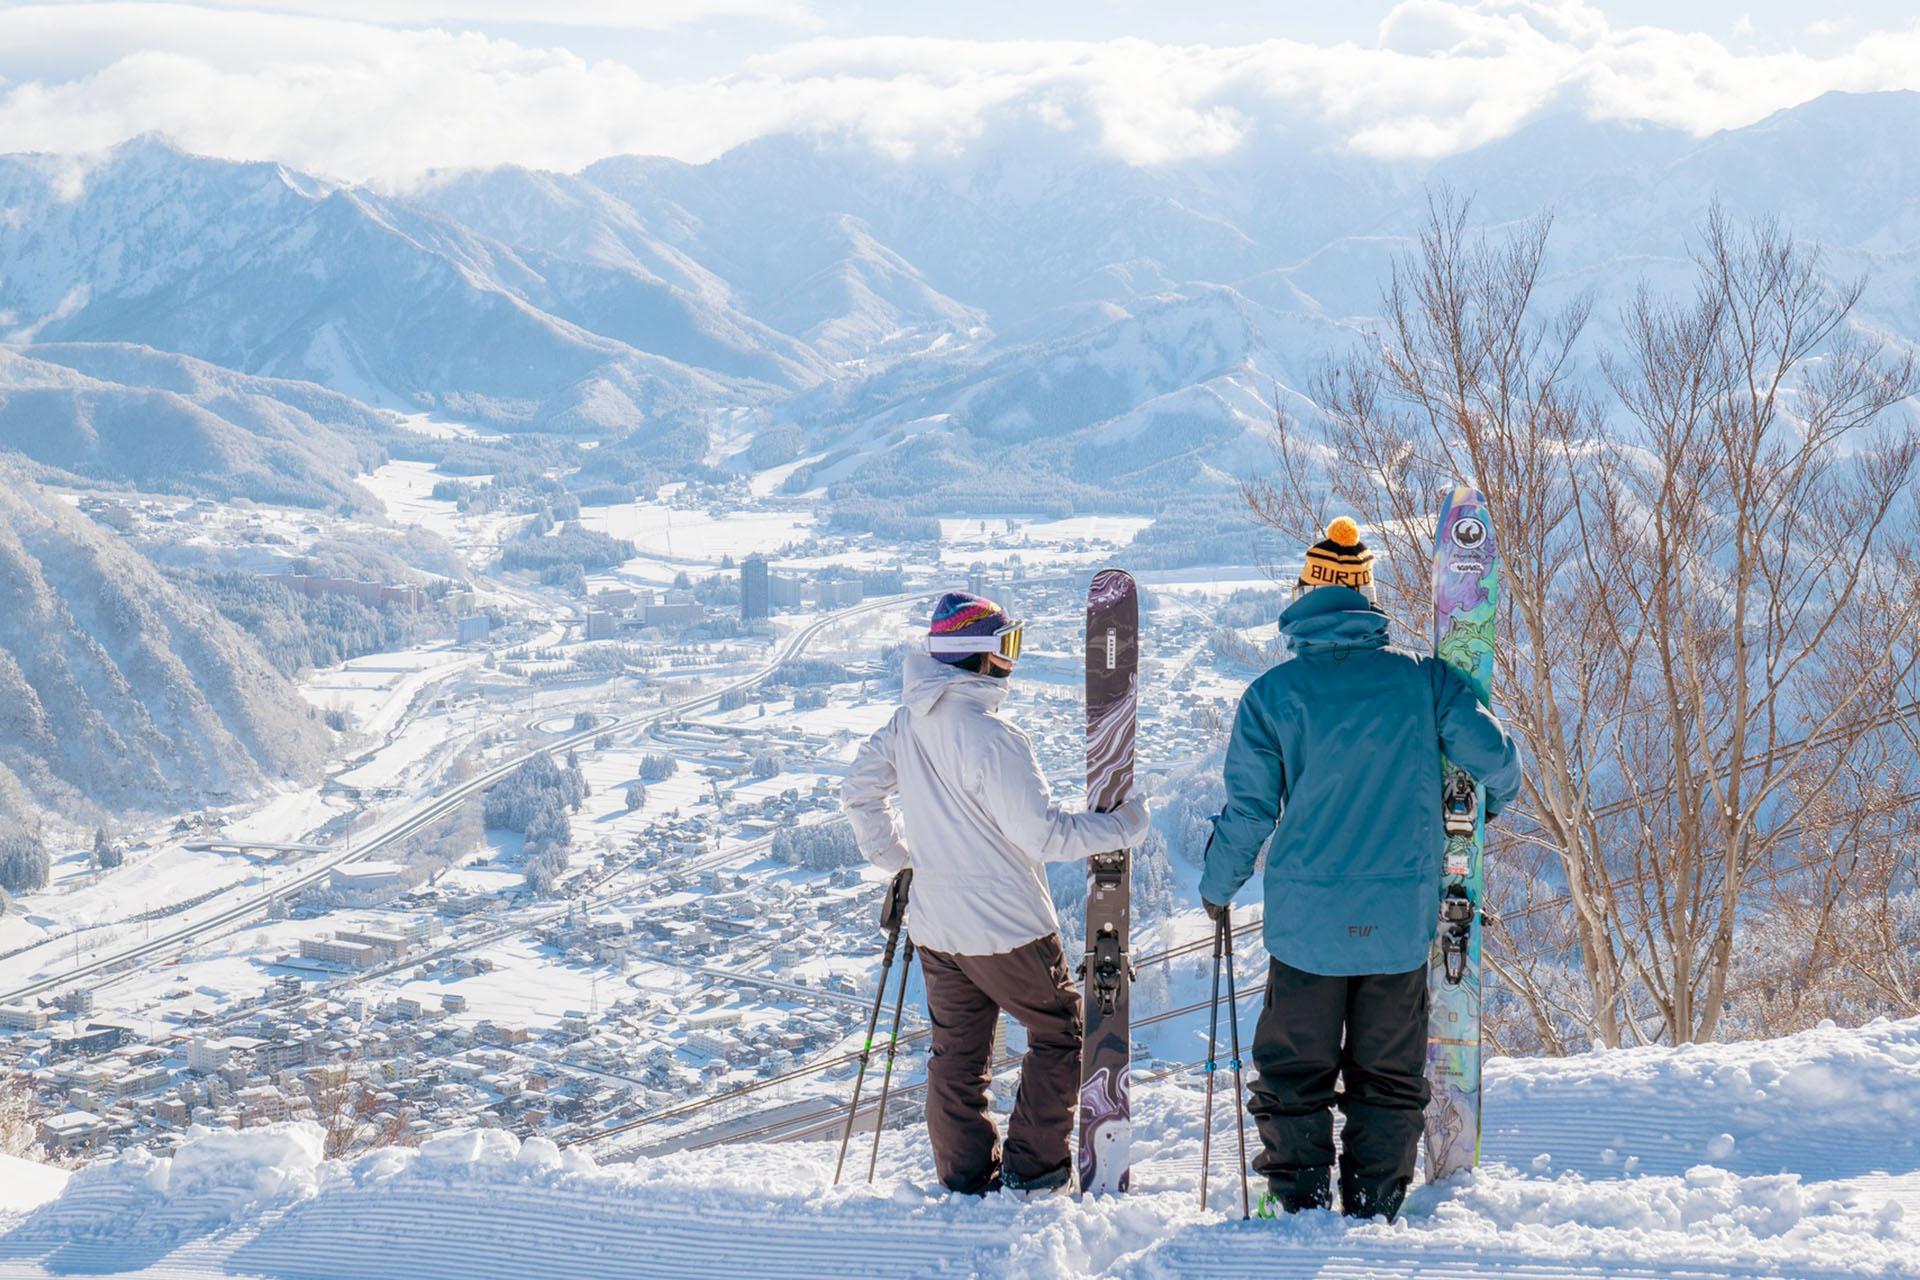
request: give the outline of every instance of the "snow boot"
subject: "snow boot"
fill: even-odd
[[[1004,1168],[997,1159],[985,1171],[972,1180],[961,1185],[943,1180],[942,1185],[955,1196],[982,1198],[995,1194],[1002,1189]]]
[[[1290,1175],[1268,1178],[1268,1191],[1261,1201],[1261,1217],[1273,1217],[1278,1212],[1293,1214],[1316,1209],[1331,1209],[1333,1205],[1330,1169],[1323,1167],[1295,1170]]]
[[[1067,1189],[1072,1182],[1072,1167],[1070,1163],[1064,1163],[1047,1172],[1027,1178],[1020,1177],[1010,1165],[1002,1167],[1001,1184],[1004,1189],[1024,1199],[1039,1199]]]
[[[1409,1187],[1409,1180],[1402,1177],[1383,1181],[1365,1181],[1342,1178],[1341,1183],[1341,1211],[1347,1217],[1361,1219],[1383,1217],[1390,1223],[1396,1219]]]

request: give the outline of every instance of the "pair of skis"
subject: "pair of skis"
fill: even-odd
[[[1430,1022],[1426,1072],[1433,1093],[1425,1117],[1425,1165],[1428,1182],[1437,1181],[1478,1163],[1481,1127],[1482,1013],[1480,922],[1484,883],[1484,793],[1468,774],[1445,760],[1441,762],[1446,840],[1438,927],[1429,962]],[[1433,569],[1435,655],[1462,672],[1483,704],[1490,702],[1500,567],[1493,525],[1483,494],[1469,486],[1453,488],[1438,518]]]
[[[1443,887],[1429,971],[1431,1013],[1427,1069],[1433,1095],[1424,1119],[1427,1180],[1436,1181],[1477,1163],[1481,1128],[1482,1009],[1480,920],[1484,883],[1484,793],[1469,775],[1443,759]],[[1080,1133],[1077,1164],[1082,1192],[1120,1192],[1128,1189],[1130,1154],[1130,851],[1122,849],[1089,858],[1085,958],[1085,1032],[1079,1101]],[[1096,575],[1088,593],[1086,631],[1086,758],[1088,807],[1106,812],[1125,802],[1131,791],[1138,688],[1138,594],[1130,574],[1110,568]],[[1435,654],[1464,674],[1483,703],[1490,702],[1500,563],[1487,501],[1477,489],[1458,485],[1448,496],[1438,520],[1432,569]]]
[[[1129,1186],[1130,1142],[1130,850],[1120,849],[1089,857],[1083,970],[1084,1023],[1079,1110],[1078,1180],[1082,1192],[1124,1192]],[[1088,592],[1086,626],[1086,760],[1088,809],[1106,813],[1125,803],[1131,793],[1138,696],[1138,591],[1132,576],[1121,570],[1108,568],[1095,575]]]

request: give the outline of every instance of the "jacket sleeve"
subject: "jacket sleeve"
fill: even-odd
[[[1448,759],[1467,771],[1485,790],[1485,816],[1491,821],[1518,795],[1523,776],[1517,742],[1487,707],[1481,704],[1468,680],[1447,663],[1429,659],[1435,682],[1435,702],[1441,745]]]
[[[848,819],[862,856],[875,865],[890,872],[905,869],[911,862],[897,819],[889,803],[897,790],[897,776],[892,753],[899,730],[898,714],[878,730],[858,750],[840,794],[842,808]]]
[[[1228,903],[1252,874],[1259,852],[1273,832],[1281,811],[1285,768],[1277,733],[1258,696],[1258,682],[1241,699],[1224,763],[1225,803],[1208,848],[1199,887],[1203,900],[1215,903]]]
[[[1014,726],[1001,724],[983,761],[982,792],[984,801],[1007,839],[1038,862],[1065,861],[1128,847],[1131,833],[1123,819],[1113,813],[1069,812],[1053,802],[1050,791],[1029,740]]]

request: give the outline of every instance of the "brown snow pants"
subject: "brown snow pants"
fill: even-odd
[[[975,956],[920,950],[932,1030],[926,1118],[937,1171],[944,1185],[955,1191],[979,1194],[992,1188],[1003,1160],[1010,1175],[1029,1183],[1068,1168],[1083,1026],[1081,998],[1069,972],[1057,933],[1003,953]],[[990,1058],[997,1016],[1003,1010],[1026,1028],[1028,1045],[1002,1156],[989,1110]]]

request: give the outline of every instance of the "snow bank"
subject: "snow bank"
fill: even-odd
[[[1920,1090],[1908,1085],[1920,1071],[1920,1036],[1914,1021],[1892,1022],[1883,1019],[1853,1031],[1827,1027],[1780,1040],[1616,1051],[1561,1059],[1497,1059],[1488,1064],[1489,1107],[1483,1147],[1517,1166],[1548,1154],[1555,1170],[1578,1170],[1594,1177],[1657,1173],[1678,1174],[1701,1162],[1745,1173],[1793,1171],[1807,1177],[1836,1178],[1887,1170],[1920,1168]],[[1555,1136],[1551,1152],[1533,1136],[1545,1132]],[[1704,1114],[1718,1117],[1712,1126],[1700,1123]]]
[[[1124,1198],[956,1201],[937,1191],[917,1128],[888,1133],[878,1182],[831,1188],[832,1145],[739,1146],[600,1168],[584,1154],[490,1130],[441,1135],[416,1150],[388,1149],[345,1162],[322,1161],[319,1131],[307,1125],[194,1135],[171,1160],[136,1153],[80,1171],[53,1201],[0,1221],[0,1275],[140,1274],[458,1280],[506,1277],[1080,1276],[1563,1277],[1920,1276],[1920,1019],[1756,1044],[1595,1054],[1568,1061],[1505,1062],[1490,1071],[1487,1157],[1480,1170],[1444,1185],[1417,1188],[1400,1223],[1355,1225],[1326,1212],[1271,1223],[1231,1218],[1237,1187],[1227,1158],[1216,1160],[1212,1210],[1197,1207],[1200,1096],[1194,1080],[1147,1083],[1138,1090],[1136,1192]],[[1231,1151],[1231,1110],[1225,1111],[1216,1156]]]
[[[70,1176],[67,1170],[0,1153],[0,1214],[23,1213],[57,1197]]]

